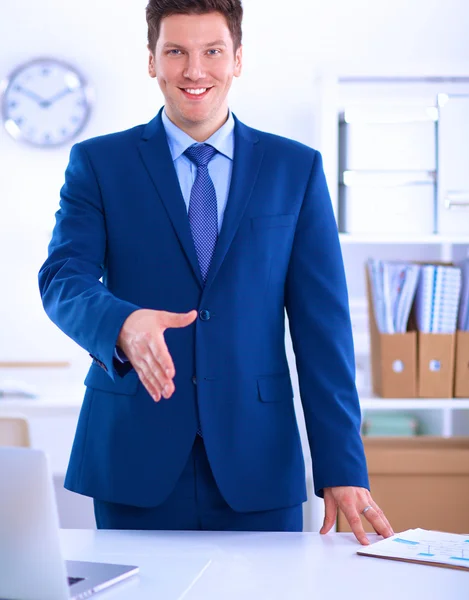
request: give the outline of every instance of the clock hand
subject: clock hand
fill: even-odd
[[[44,107],[48,108],[58,100],[72,92],[73,90],[67,87],[63,89],[63,90],[59,92],[51,98],[43,102]]]
[[[16,90],[26,96],[36,101],[39,105],[44,106],[45,100],[40,96],[34,92],[19,85],[16,85]]]

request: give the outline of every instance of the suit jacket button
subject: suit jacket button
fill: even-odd
[[[201,310],[199,314],[200,318],[202,321],[206,321],[210,320],[211,316],[210,311],[206,310]]]
[[[197,380],[196,376],[193,376],[192,379],[192,383],[195,385],[197,385]]]

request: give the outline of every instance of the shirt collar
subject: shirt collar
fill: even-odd
[[[167,115],[165,109],[162,112],[162,121],[167,137],[169,146],[173,161],[177,160],[189,147],[198,142],[191,137],[172,122]],[[234,155],[234,119],[230,110],[227,121],[209,138],[204,143],[210,144],[220,153],[232,160]]]

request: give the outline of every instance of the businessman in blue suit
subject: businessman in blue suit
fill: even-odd
[[[360,433],[360,411],[354,380],[354,357],[345,278],[336,225],[319,153],[297,142],[252,129],[240,122],[228,108],[227,97],[233,78],[242,72],[241,0],[150,0],[147,9],[150,75],[157,78],[166,105],[149,124],[76,144],[72,149],[49,253],[38,277],[46,314],[69,336],[89,352],[93,360],[85,382],[87,386],[65,484],[68,489],[94,498],[97,527],[127,529],[177,529],[302,531],[302,503],[306,500],[304,463],[285,348],[285,308],[289,320],[313,465],[315,493],[325,500],[324,534],[330,530],[342,509],[360,543],[368,544],[359,514],[363,513],[380,535],[392,535],[390,524],[370,495],[365,458]]]

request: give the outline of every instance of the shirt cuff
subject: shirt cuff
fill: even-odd
[[[114,350],[114,357],[122,363],[130,362],[129,361],[125,354],[121,349],[116,346]]]

